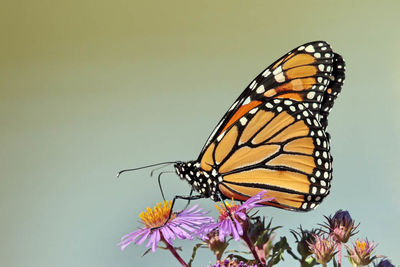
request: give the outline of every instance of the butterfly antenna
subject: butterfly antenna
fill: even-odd
[[[177,163],[177,161],[173,161],[175,162],[165,162],[154,164],[149,165],[135,168],[130,169],[126,169],[122,170],[117,173],[117,178],[119,178],[121,174],[127,172],[134,171],[147,168],[158,166],[160,165],[164,165]]]

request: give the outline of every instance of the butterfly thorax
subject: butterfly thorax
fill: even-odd
[[[215,201],[219,200],[218,195],[219,190],[218,187],[220,181],[221,183],[222,178],[214,168],[208,172],[200,168],[200,163],[196,161],[190,161],[186,162],[179,162],[174,165],[177,174],[182,180],[186,180],[191,186],[191,187],[202,195],[208,198],[208,197]]]

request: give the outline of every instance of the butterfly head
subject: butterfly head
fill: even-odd
[[[206,197],[210,197],[213,200],[217,201],[217,192],[218,184],[222,178],[219,178],[215,169],[210,172],[203,171],[200,167],[200,163],[196,161],[189,161],[187,162],[179,162],[174,165],[177,174],[182,180],[186,180],[191,186],[195,190]]]

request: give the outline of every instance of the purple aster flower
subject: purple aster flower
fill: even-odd
[[[373,251],[376,247],[373,242],[368,241],[367,237],[365,240],[361,239],[356,240],[352,247],[346,245],[346,248],[348,253],[348,257],[350,261],[353,265],[360,266],[365,266],[369,264],[375,259],[377,258],[376,256],[372,256]]]
[[[139,216],[141,219],[144,226],[137,230],[122,237],[119,245],[123,251],[129,244],[134,243],[140,245],[146,240],[148,240],[146,247],[151,245],[153,253],[156,250],[158,242],[163,241],[166,243],[167,247],[171,248],[172,240],[178,239],[191,239],[193,238],[191,234],[204,224],[207,223],[212,222],[212,218],[204,216],[207,212],[204,212],[196,205],[190,208],[177,213],[172,213],[171,217],[163,227],[163,225],[167,220],[171,210],[171,205],[172,201],[165,201],[163,206],[162,203],[157,203],[153,210],[148,207],[146,212],[142,212]]]
[[[223,204],[220,204],[221,207],[216,206],[220,213],[218,222],[214,222],[209,224],[205,224],[198,232],[202,239],[207,239],[207,234],[217,229],[219,233],[219,240],[224,241],[226,237],[232,235],[237,242],[244,233],[244,227],[246,227],[248,223],[247,220],[247,212],[255,207],[262,206],[258,204],[260,203],[273,200],[273,198],[267,198],[266,191],[262,191],[250,198],[241,205],[238,205],[234,203],[224,202],[228,210],[226,210]],[[229,213],[231,216],[230,218]]]

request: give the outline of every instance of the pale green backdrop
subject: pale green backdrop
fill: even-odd
[[[219,119],[252,78],[274,60],[296,46],[312,40],[327,40],[347,61],[347,77],[344,88],[331,114],[329,129],[332,136],[332,151],[334,159],[334,175],[331,194],[316,211],[301,214],[269,208],[262,209],[262,214],[274,217],[274,223],[285,226],[278,234],[283,235],[300,224],[308,228],[321,222],[323,217],[341,208],[348,209],[357,222],[361,222],[360,235],[380,243],[376,252],[389,256],[395,263],[400,264],[398,222],[400,218],[399,182],[400,78],[400,2],[394,1],[103,1],[96,0],[63,1],[40,0],[36,1],[2,1],[0,11],[0,148],[1,183],[0,188],[0,265],[13,267],[94,266],[178,266],[173,258],[164,251],[141,258],[144,247],[130,246],[122,253],[116,245],[120,237],[138,226],[138,212],[161,199],[155,178],[151,178],[148,171],[127,174],[119,180],[114,177],[118,169],[171,160],[187,160],[196,158],[204,142]],[[188,186],[174,175],[164,177],[164,187],[169,196],[188,193]],[[213,260],[208,251],[200,252],[195,266],[204,266]],[[191,242],[179,242],[185,249],[184,257],[189,258]],[[199,202],[206,209],[215,210],[210,199]],[[288,255],[282,266],[294,266]]]

